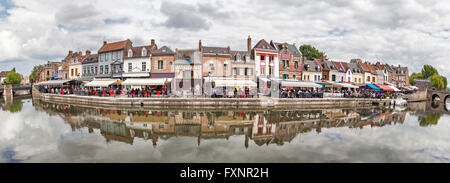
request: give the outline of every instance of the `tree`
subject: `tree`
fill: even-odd
[[[307,58],[309,60],[313,60],[314,58],[319,59],[320,59],[321,56],[327,56],[322,52],[321,52],[314,47],[310,45],[301,45],[299,48],[299,49],[303,56]]]
[[[16,102],[15,102],[9,106],[8,105],[8,109],[11,113],[20,112],[22,110],[23,106],[23,105],[22,101],[18,101]]]
[[[422,126],[426,126],[437,125],[439,120],[442,115],[443,114],[437,113],[433,113],[431,114],[427,114],[426,117],[419,117],[419,125]]]
[[[448,84],[447,82],[447,78],[441,75],[442,79],[444,83],[444,88],[446,88]]]
[[[422,73],[412,73],[410,77],[409,78],[409,83],[412,85],[414,85],[414,79],[422,79],[423,78]]]
[[[441,75],[435,74],[430,77],[430,86],[435,88],[439,90],[443,89],[445,87],[443,77],[439,76]]]
[[[424,79],[426,79],[436,74],[438,74],[438,72],[433,66],[429,65],[424,65],[421,72]]]
[[[4,83],[9,84],[20,84],[21,82],[21,78],[20,74],[19,74],[15,72],[9,72],[7,75],[6,82]]]
[[[15,72],[16,72],[16,68],[15,67],[10,71]]]
[[[38,66],[34,66],[32,71],[29,77],[31,83],[32,83],[36,82],[36,78],[38,73],[39,73],[43,66],[41,65],[36,65]]]

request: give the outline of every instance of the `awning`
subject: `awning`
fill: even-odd
[[[281,85],[284,86],[297,87],[312,88],[321,87],[323,86],[312,82],[293,81],[281,81]]]
[[[347,83],[339,83],[341,84],[343,88],[360,88],[357,86],[355,86],[351,84]]]
[[[325,87],[329,87],[340,88],[343,86],[341,84],[333,83],[319,82],[321,83],[316,83]]]
[[[215,83],[215,87],[256,87],[257,85],[254,81],[250,80],[238,79],[216,79],[212,81]]]
[[[48,80],[50,81],[46,81],[39,83],[35,84],[39,86],[45,85],[43,86],[61,86],[65,83],[70,81],[68,80]]]
[[[392,85],[387,85],[394,90],[396,92],[401,91],[401,90]]]
[[[122,85],[133,86],[152,86],[165,85],[172,80],[169,81],[168,78],[134,78],[132,79],[128,79],[123,82]]]
[[[383,85],[377,84],[375,85],[384,91],[395,91],[393,89],[386,85]]]
[[[366,84],[366,86],[367,86],[373,89],[373,90],[380,91],[380,90],[381,89],[376,86],[372,84]]]
[[[98,80],[94,80],[86,84],[85,85],[85,86],[90,87],[107,87],[111,85],[119,85],[123,82],[121,80],[113,79],[96,79]]]

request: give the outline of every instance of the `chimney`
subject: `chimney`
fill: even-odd
[[[199,40],[199,51],[202,52],[203,52],[201,40]]]
[[[155,44],[155,40],[153,39],[151,39],[151,46],[154,46]]]
[[[69,57],[72,56],[73,52],[72,50],[69,50],[68,55]]]
[[[107,43],[107,41],[103,41],[103,45],[106,45]]]
[[[247,41],[248,52],[251,52],[251,38],[249,34]]]
[[[91,52],[90,50],[86,50],[86,54],[84,55],[88,56],[92,53]]]
[[[326,56],[321,56],[320,58],[322,61],[326,61],[327,60]]]
[[[231,50],[229,45],[227,48],[230,55],[231,55]]]

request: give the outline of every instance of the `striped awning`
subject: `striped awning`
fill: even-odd
[[[382,90],[376,86],[372,84],[366,84],[366,86],[367,86],[373,89],[373,90],[380,91]]]
[[[123,82],[121,80],[113,79],[94,79],[94,80],[84,85],[84,86],[91,87],[107,87],[111,85],[119,85]]]
[[[393,91],[395,90],[390,87],[386,85],[377,84],[375,85],[384,91]]]

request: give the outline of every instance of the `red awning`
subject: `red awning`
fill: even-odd
[[[386,85],[375,84],[377,85],[375,86],[377,86],[384,91],[393,91],[395,90],[390,87]]]

